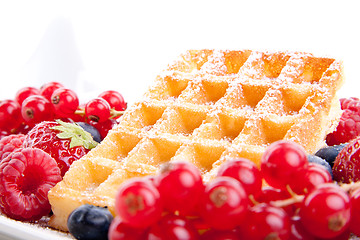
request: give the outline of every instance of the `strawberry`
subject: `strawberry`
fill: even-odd
[[[359,137],[347,143],[349,144],[343,148],[335,159],[333,169],[333,176],[335,181],[345,183],[355,182],[360,180],[360,137]]]
[[[47,195],[48,191],[58,182],[61,180],[60,170],[55,160],[48,154],[40,149],[32,148],[21,148],[9,154],[0,164],[0,210],[9,217],[18,220],[34,221],[40,219],[41,217],[49,214],[51,209]]]
[[[52,121],[44,121],[38,124],[27,134],[23,144],[24,147],[40,148],[51,155],[56,160],[61,172],[62,177],[66,173],[72,163],[86,154],[97,145],[97,144],[89,133],[85,131],[81,127],[74,123],[70,123],[57,120],[56,122]]]
[[[13,134],[6,136],[0,140],[0,161],[9,155],[10,153],[19,148],[22,148],[22,145],[25,138],[25,135],[21,134]]]

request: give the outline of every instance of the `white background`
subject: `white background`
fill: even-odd
[[[339,96],[360,96],[358,89],[360,84],[358,75],[360,60],[360,9],[356,1],[325,1],[321,0],[285,1],[276,0],[260,1],[196,1],[75,1],[0,1],[0,99],[13,98],[17,90],[26,86],[40,87],[44,83],[51,81],[61,81],[65,86],[76,90],[83,102],[105,90],[113,89],[122,93],[127,101],[131,103],[142,95],[157,74],[172,60],[186,49],[203,48],[306,51],[338,58],[344,62],[346,81]]]

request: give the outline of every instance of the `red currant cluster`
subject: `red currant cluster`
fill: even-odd
[[[230,160],[221,165],[216,177],[207,183],[203,182],[200,171],[193,165],[186,162],[171,162],[165,165],[161,172],[156,176],[131,179],[122,184],[116,196],[115,203],[116,216],[111,224],[108,235],[110,240],[129,239],[278,239],[348,239],[351,233],[360,235],[360,229],[356,226],[360,221],[360,192],[359,183],[344,185],[340,186],[332,181],[325,169],[319,165],[314,165],[308,162],[306,154],[300,146],[291,142],[279,141],[269,146],[262,158],[259,169],[254,163],[247,159]]]
[[[12,134],[25,133],[38,123],[45,121],[50,121],[56,119],[61,119],[69,121],[82,122],[86,122],[92,125],[98,129],[102,137],[106,136],[108,130],[111,129],[116,122],[116,120],[123,112],[127,108],[127,104],[124,100],[123,96],[117,91],[105,91],[95,98],[83,105],[79,105],[79,99],[77,95],[73,90],[66,88],[59,82],[50,82],[38,88],[32,87],[25,87],[20,89],[16,94],[14,99],[0,101],[0,125],[1,137]]]

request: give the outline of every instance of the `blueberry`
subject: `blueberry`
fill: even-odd
[[[326,160],[330,165],[332,168],[336,158],[339,153],[347,144],[340,144],[342,145],[328,146],[324,147],[318,150],[315,154],[317,156],[321,158]]]
[[[329,163],[325,160],[315,155],[310,155],[309,153],[308,157],[308,161],[312,163],[318,164],[324,167],[325,167],[325,168],[330,174],[333,179],[333,177],[332,168]]]
[[[92,205],[86,204],[79,207],[72,212],[69,216],[67,225],[70,233],[77,239],[81,240],[104,239],[104,240],[108,239],[108,232],[111,222],[114,218],[107,208],[98,207]]]
[[[94,140],[95,141],[99,143],[100,143],[102,139],[100,134],[98,130],[93,126],[87,123],[83,122],[77,122],[78,125],[83,128],[83,129],[91,134]]]

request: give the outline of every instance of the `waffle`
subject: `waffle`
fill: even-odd
[[[71,211],[82,204],[87,203],[100,206],[107,206],[114,214],[114,197],[120,184],[128,178],[157,174],[161,164],[169,161],[184,160],[195,164],[202,173],[205,181],[209,181],[214,177],[219,166],[228,159],[243,157],[250,159],[258,164],[265,149],[272,142],[283,139],[300,143],[308,153],[312,153],[323,145],[326,134],[336,127],[341,111],[336,93],[342,83],[341,63],[331,58],[317,57],[307,53],[293,52],[261,52],[255,51],[191,50],[182,55],[155,79],[154,83],[144,95],[142,100],[133,104],[124,114],[119,123],[98,146],[80,160],[74,162],[62,181],[49,192],[49,198],[54,214],[50,221],[50,226],[67,231],[66,220]]]

